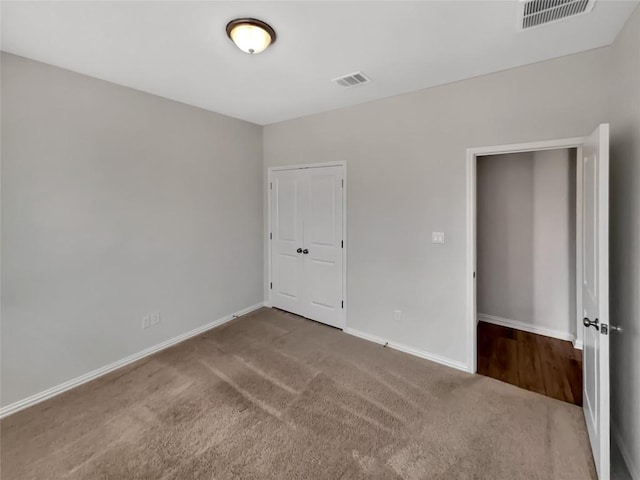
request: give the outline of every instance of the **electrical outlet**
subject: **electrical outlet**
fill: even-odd
[[[435,244],[444,244],[445,242],[444,232],[432,232],[432,243]]]
[[[394,313],[394,321],[400,321],[402,317],[402,311],[400,310],[395,310]]]
[[[147,316],[144,316],[142,320],[142,329],[148,329],[151,325],[151,316]]]
[[[161,317],[160,312],[156,312],[150,316],[150,325],[153,326],[157,325],[161,323]]]

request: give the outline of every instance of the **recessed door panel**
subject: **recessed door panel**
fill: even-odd
[[[275,283],[277,290],[277,294],[294,299],[299,299],[299,291],[300,279],[298,275],[298,263],[299,259],[295,256],[286,254],[280,254],[278,264],[279,265],[277,281]]]
[[[597,302],[597,244],[598,238],[597,231],[598,227],[597,222],[597,187],[596,183],[597,177],[597,157],[593,152],[589,155],[584,154],[583,159],[584,191],[588,193],[583,199],[583,267],[583,284],[590,298]]]
[[[340,298],[341,293],[339,290],[340,284],[335,282],[337,264],[334,262],[310,258],[307,267],[309,271],[308,277],[310,282],[310,301],[313,307],[321,307],[333,311],[340,307],[336,299]]]
[[[294,242],[298,240],[298,207],[299,207],[297,199],[299,186],[300,183],[298,179],[280,178],[276,178],[276,185],[276,233],[279,241],[287,241]]]
[[[311,174],[309,183],[310,191],[310,204],[308,226],[308,240],[310,245],[320,245],[332,247],[336,245],[336,191],[335,193],[337,177],[335,173],[329,172],[325,174]]]

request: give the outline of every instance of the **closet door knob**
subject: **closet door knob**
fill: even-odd
[[[298,248],[296,251],[297,253],[301,253],[303,252],[302,248]]]
[[[301,252],[304,254],[308,254],[309,252],[309,250],[307,249],[305,249]]]

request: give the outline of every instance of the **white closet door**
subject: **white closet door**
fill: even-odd
[[[345,326],[343,295],[343,166],[285,170],[273,172],[271,179],[271,270],[271,305],[317,321],[341,328]]]
[[[305,170],[307,177],[307,205],[304,218],[304,249],[309,252],[304,255],[304,273],[306,288],[307,317],[340,328],[344,328],[343,301],[343,185],[343,167],[310,168]]]
[[[271,287],[271,300],[273,306],[301,315],[306,315],[305,304],[303,258],[302,250],[303,240],[303,210],[307,200],[306,189],[306,179],[296,170],[277,171],[272,175],[271,189],[272,199],[271,206],[272,210],[271,217],[271,254],[272,258]]]

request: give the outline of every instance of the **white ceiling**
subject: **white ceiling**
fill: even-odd
[[[517,29],[517,1],[281,1],[223,1],[122,2],[106,1],[2,1],[2,50],[262,125],[429,87],[611,44],[638,2],[598,0],[591,13],[522,32]],[[226,37],[225,26],[230,19],[247,16],[255,17],[270,23],[277,31],[278,41],[263,54],[252,56],[239,51]],[[330,79],[360,70],[370,77],[373,83],[347,89],[335,85]]]

